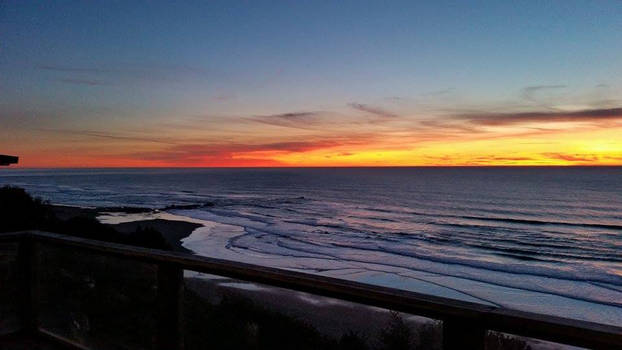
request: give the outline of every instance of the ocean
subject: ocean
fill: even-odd
[[[55,204],[95,207],[108,206],[131,206],[161,209],[171,205],[208,204],[200,208],[163,210],[153,214],[103,215],[102,222],[116,222],[154,217],[172,218],[204,224],[183,241],[184,246],[198,254],[302,271],[516,309],[622,326],[622,167],[522,167],[483,168],[280,168],[257,169],[0,169],[0,184],[16,185]]]

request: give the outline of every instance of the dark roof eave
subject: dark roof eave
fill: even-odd
[[[4,155],[0,155],[0,166],[7,166],[11,164],[17,164],[19,160],[19,158],[15,156]]]

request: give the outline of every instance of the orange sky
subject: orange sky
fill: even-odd
[[[17,147],[4,143],[3,152],[20,155],[20,167],[241,167],[292,166],[411,166],[542,165],[622,165],[622,109],[616,108],[545,112],[483,113],[461,113],[431,118],[394,114],[369,107],[369,111],[334,117],[334,113],[322,112],[292,113],[246,117],[226,117],[197,119],[182,125],[164,127],[158,123],[126,127],[124,132],[76,130],[45,130],[13,135]],[[158,132],[166,128],[166,133]]]

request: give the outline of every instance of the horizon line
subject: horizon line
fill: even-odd
[[[603,168],[622,167],[622,164],[567,164],[545,165],[509,165],[504,165],[396,165],[354,166],[350,165],[346,166],[133,166],[111,166],[57,167],[31,167],[13,166],[0,168],[0,169],[27,170],[64,169],[332,169],[379,168],[473,168],[579,168],[594,167]]]

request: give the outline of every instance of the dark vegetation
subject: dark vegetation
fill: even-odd
[[[531,346],[526,342],[522,340],[509,335],[497,332],[489,332],[485,342],[485,346],[487,350],[532,350]]]
[[[309,350],[314,349],[341,350],[397,350],[440,349],[442,344],[441,333],[438,323],[426,323],[415,328],[407,323],[399,313],[391,311],[390,320],[377,334],[364,334],[354,331],[347,331],[339,338],[325,336],[310,324],[274,310],[268,309],[246,298],[235,296],[224,297],[220,303],[214,304],[208,302],[190,290],[186,290],[184,307],[186,315],[185,332],[185,346],[187,350],[199,350],[211,348],[224,349],[278,350],[283,349]],[[486,350],[531,350],[530,346],[524,341],[501,333],[489,332],[486,341]]]
[[[225,349],[251,349],[255,350],[266,349],[290,349],[307,350],[316,349],[339,350],[373,350],[440,349],[439,331],[434,324],[426,325],[415,331],[405,322],[398,313],[392,313],[390,321],[379,334],[363,334],[353,331],[346,332],[339,338],[325,336],[310,324],[274,310],[267,309],[248,299],[235,296],[225,296],[219,304],[211,304],[187,289],[184,308],[186,313],[185,342],[186,350],[198,350],[210,348]]]
[[[170,250],[171,248],[160,232],[150,227],[138,227],[133,233],[120,233],[110,226],[101,223],[92,216],[83,215],[62,220],[55,215],[50,204],[38,198],[33,198],[22,188],[10,186],[0,187],[0,232],[8,232],[35,229],[92,239],[144,247]]]

